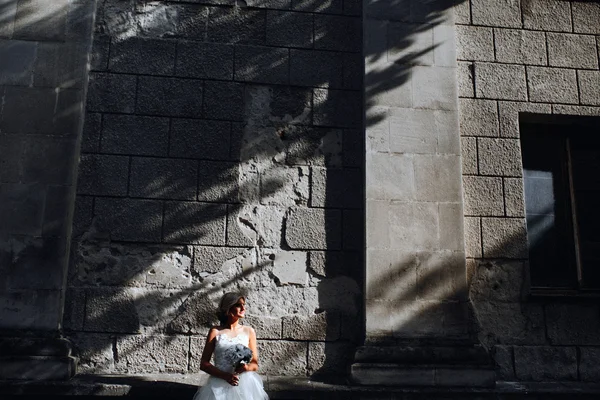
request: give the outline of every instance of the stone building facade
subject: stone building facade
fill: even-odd
[[[0,376],[7,378],[65,378],[75,373],[101,374],[197,373],[205,332],[215,322],[214,306],[226,291],[242,291],[247,295],[249,322],[257,331],[263,374],[294,376],[351,375],[357,383],[379,384],[384,376],[404,385],[493,385],[496,380],[600,382],[600,308],[593,291],[540,296],[531,280],[520,130],[529,123],[581,126],[600,132],[600,4],[594,1],[518,0],[415,1],[403,0],[164,0],[57,0],[51,8],[36,0],[1,0],[0,5],[0,317]]]

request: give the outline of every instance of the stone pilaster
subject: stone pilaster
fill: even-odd
[[[366,344],[358,350],[352,370],[353,379],[362,384],[437,385],[485,385],[493,382],[493,372],[488,369],[489,360],[484,350],[472,344],[466,286],[460,146],[459,139],[454,12],[449,1],[405,1],[364,1],[364,39],[366,126]]]

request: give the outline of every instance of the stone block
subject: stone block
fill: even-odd
[[[494,61],[494,42],[492,28],[471,26],[458,25],[456,26],[457,54],[458,60],[487,61]]]
[[[460,99],[460,134],[463,136],[489,136],[494,137],[499,135],[498,128],[498,107],[495,101],[475,99]]]
[[[169,159],[164,159],[133,157],[131,163],[131,167],[129,187],[129,194],[134,197],[171,199],[180,200],[195,200],[198,188],[198,162],[193,160]]]
[[[98,231],[107,235],[113,240],[148,242],[159,242],[161,237],[161,229],[163,222],[163,206],[162,202],[153,200],[129,199],[109,198],[96,198],[95,203],[95,213]]]
[[[600,71],[589,71],[579,70],[578,72],[577,70],[579,86],[580,94],[580,101],[582,104],[595,105],[600,106]]]
[[[525,217],[525,205],[523,183],[522,179],[516,178],[503,178],[504,188],[504,196],[505,212],[508,217]]]
[[[123,156],[83,154],[80,159],[77,189],[77,194],[124,196],[127,194],[129,164],[129,157]]]
[[[283,339],[300,340],[329,341],[339,340],[340,335],[340,315],[333,313],[322,312],[322,313],[306,316],[296,316],[283,317]]]
[[[597,361],[600,357],[600,348],[584,347],[580,347],[580,357],[579,366],[578,370],[580,375],[581,380],[585,382],[597,382],[600,378],[600,368]]]
[[[363,132],[359,130],[343,130],[342,145],[343,150],[342,159],[344,167],[358,167],[364,165],[364,158],[363,141],[364,139]]]
[[[439,337],[441,331],[445,337],[464,337],[467,333],[467,316],[466,307],[461,303],[436,301],[422,301],[412,302],[400,301],[387,305],[393,309],[390,313],[393,330],[392,335],[397,339],[426,338]]]
[[[155,75],[173,75],[175,68],[176,47],[175,42],[165,40],[149,38],[132,37],[124,40],[112,41],[110,49],[109,70],[116,72]]]
[[[238,166],[236,163],[226,162],[200,161],[199,166],[198,200],[202,201],[226,203],[234,203],[238,202]]]
[[[397,299],[411,301],[416,300],[417,274],[417,269],[419,261],[415,253],[392,250],[368,250],[367,255],[367,262],[370,267],[366,274],[366,291],[365,295],[367,299],[379,301],[393,301]]]
[[[479,171],[483,175],[508,176],[518,177],[522,176],[522,166],[520,146],[519,140],[511,139],[478,138]]]
[[[126,113],[133,113],[135,108],[136,96],[137,78],[133,75],[99,73],[90,73],[89,78],[87,97],[87,111]]]
[[[36,58],[37,46],[37,42],[14,40],[0,40],[0,85],[19,85],[28,86],[32,84],[33,78],[34,63]]]
[[[573,23],[574,31],[577,33],[600,34],[600,24],[597,23],[600,19],[600,4],[594,3],[578,3],[580,2],[572,4]]]
[[[600,322],[598,318],[599,307],[597,305],[571,304],[551,304],[546,307],[546,320],[549,340],[552,345],[600,345]]]
[[[8,233],[39,236],[42,234],[44,207],[46,198],[46,190],[43,185],[34,183],[30,184],[22,183],[6,183],[0,185],[0,219],[2,222],[2,228],[0,228],[3,233]]]
[[[496,62],[533,65],[547,65],[547,60],[546,37],[544,32],[512,29],[503,29],[495,28],[494,35],[496,55]]]
[[[526,75],[524,66],[492,63],[475,63],[475,84],[477,97],[495,99],[523,101],[527,101]]]
[[[196,246],[194,248],[194,265],[193,269],[197,274],[208,273],[217,273],[223,268],[225,263],[238,257],[244,253],[245,248],[218,247]]]
[[[509,346],[505,346],[499,345],[494,347],[492,353],[493,355],[496,373],[498,378],[504,381],[514,381],[515,377],[514,365],[513,358],[513,349]]]
[[[85,290],[83,289],[67,288],[65,292],[65,309],[64,309],[62,325],[66,331],[79,331],[83,330],[83,326],[85,315]]]
[[[254,328],[255,330],[257,339],[282,339],[282,319],[264,316],[249,316],[248,314],[244,320],[244,323]]]
[[[552,110],[553,114],[562,115],[568,115],[591,116],[596,116],[600,115],[600,107],[584,106],[560,105],[556,105],[552,104]]]
[[[23,290],[3,291],[0,295],[0,311],[1,309],[0,328],[7,330],[28,330],[47,331],[58,330],[62,315],[60,315],[62,291],[58,290],[39,290]]]
[[[90,332],[132,333],[137,332],[140,327],[139,320],[133,296],[129,292],[124,289],[119,288],[89,289],[86,295],[86,313],[84,323],[84,330]]]
[[[344,81],[343,87],[347,89],[356,90],[361,90],[363,86],[363,81],[364,75],[363,68],[364,60],[362,56],[358,54],[354,53],[343,53],[343,83]]]
[[[145,114],[184,117],[193,117],[198,115],[198,110],[202,109],[203,89],[203,81],[198,80],[141,76],[139,80],[136,107],[136,112]]]
[[[441,24],[433,27],[433,31],[434,47],[433,51],[434,61],[434,65],[448,67],[457,67],[456,34],[455,25]]]
[[[364,219],[362,210],[343,210],[343,249],[352,251],[361,248],[364,242],[363,239],[363,230],[364,228],[363,223]]]
[[[87,58],[88,48],[86,44],[75,45],[71,43],[39,43],[35,65],[34,79],[33,82],[35,86],[42,87],[71,87],[82,88],[86,77]]]
[[[364,76],[364,82],[367,95],[370,105],[367,110],[369,115],[375,104],[386,106],[406,108],[413,108],[413,103],[412,98],[414,89],[412,84],[408,80],[410,68],[405,65],[400,65],[383,61],[375,61],[367,59],[365,63],[366,72]],[[398,82],[406,82],[399,86]],[[418,90],[423,89],[420,86]]]
[[[582,35],[558,33],[547,33],[548,51],[548,60],[550,66],[572,68],[585,68],[598,69],[598,54],[596,50],[595,37],[588,35]]]
[[[292,9],[302,11],[312,12],[319,13],[338,14],[342,14],[343,6],[346,6],[342,0],[327,0],[323,1],[315,0],[292,0]]]
[[[507,1],[501,0],[495,0],[491,1],[483,0],[473,0],[471,3],[472,23],[478,25],[505,27],[521,27],[521,12],[520,1],[516,0],[511,0]]]
[[[464,201],[465,215],[474,216],[504,216],[504,206],[502,178],[475,176],[465,176],[463,179]]]
[[[115,363],[115,369],[120,372],[133,374],[138,373],[182,373],[187,372],[189,348],[189,340],[187,337],[173,336],[156,336],[132,335],[117,338],[116,346],[118,357]]]
[[[298,124],[310,124],[312,103],[312,90],[305,88],[301,88],[286,86],[275,86],[267,89],[270,96],[270,117],[278,118],[288,122],[291,119],[290,123]]]
[[[93,24],[94,22],[94,17],[96,9],[95,5],[90,4],[85,1],[75,1],[70,3],[66,23],[66,28],[65,37],[70,40],[81,43],[88,43],[92,37],[94,28]]]
[[[417,281],[416,290],[417,296],[417,300],[438,300],[442,301],[466,299],[467,287],[466,289],[465,256],[463,252],[456,252],[444,251],[442,252],[421,252],[417,253],[418,264],[416,269]]]
[[[76,147],[76,139],[47,136],[37,137],[31,136],[24,142],[21,163],[21,172],[22,180],[26,182],[36,182],[45,183],[53,185],[73,185],[74,177],[76,163],[75,159]]]
[[[170,122],[168,118],[163,118],[127,115],[105,114],[102,118],[102,139],[101,143],[102,151],[114,154],[161,156],[166,156],[169,144],[169,126]],[[98,123],[94,118],[90,123],[94,124]],[[91,114],[95,116],[99,114]]]
[[[415,199],[421,201],[458,202],[461,198],[461,188],[460,175],[461,161],[459,156],[451,155],[414,155],[413,159],[415,175]]]
[[[20,165],[25,141],[25,137],[21,135],[12,135],[0,134],[0,182],[6,183],[11,182],[19,182],[21,175],[21,169]]]
[[[479,327],[479,339],[484,345],[489,346],[498,344],[517,345],[542,345],[548,343],[545,336],[544,317],[541,305],[498,302],[491,302],[479,301],[473,303],[473,313]]]
[[[95,34],[92,42],[92,47],[90,55],[90,70],[95,72],[98,71],[105,71],[108,69],[109,53],[110,41],[110,37],[106,35]]]
[[[465,1],[463,2],[459,2],[454,5],[455,23],[458,24],[465,24],[467,25],[471,23],[471,7],[469,1]]]
[[[138,29],[140,35],[148,37],[163,37],[167,38],[172,37],[202,41],[206,40],[206,29],[208,22],[209,8],[201,5],[191,4],[177,4],[157,2],[145,2],[136,5],[135,16]]]
[[[83,116],[84,106],[83,91],[79,89],[71,89],[67,88],[56,90],[58,96],[53,118],[53,133],[58,136],[69,136],[73,138],[77,137],[80,134],[81,124]]]
[[[463,175],[474,175],[478,174],[477,144],[477,139],[473,137],[461,137],[461,148],[462,170]]]
[[[361,33],[361,19],[356,17],[329,15],[314,15],[314,28],[315,40],[314,45],[315,49],[354,52],[360,52],[362,48]]]
[[[309,171],[307,167],[299,167],[281,168],[278,170],[272,169],[268,169],[261,173],[260,192],[260,203],[266,205],[284,206],[305,205],[308,203],[309,195]],[[241,199],[247,201],[247,197]]]
[[[412,68],[412,81],[413,107],[420,108],[440,110],[457,110],[457,93],[456,72],[454,68],[438,67],[416,66]]]
[[[361,200],[360,189],[362,185],[362,175],[360,170],[354,169],[312,168],[311,203],[311,207],[324,207],[357,208],[361,207]]]
[[[482,258],[481,226],[481,222],[480,218],[469,217],[465,217],[464,221],[465,239],[465,245],[466,257]]]
[[[171,132],[169,150],[169,155],[179,157],[222,160],[229,158],[230,136],[230,123],[221,121],[208,121],[193,119],[173,119],[171,127]]]
[[[17,9],[14,24],[13,38],[17,39],[38,40],[45,41],[65,41],[66,22],[69,6],[69,0],[58,0],[48,4],[43,0],[28,0],[21,1]]]
[[[486,258],[520,258],[522,259],[527,257],[527,242],[525,220],[520,218],[482,218],[482,225],[483,255]]]
[[[344,61],[342,53],[326,51],[308,50],[300,50],[290,49],[290,83],[294,85],[303,86],[339,88],[343,86],[343,66]]]
[[[220,119],[238,121],[243,120],[244,94],[244,85],[239,83],[227,82],[206,81],[204,88],[204,94],[203,115],[209,119]]]
[[[339,127],[354,128],[359,125],[361,118],[362,97],[359,92],[319,89],[313,89],[314,124],[320,126]]]
[[[225,239],[226,217],[227,213],[226,206],[221,204],[200,203],[190,202],[168,202],[165,206],[165,218],[163,232],[163,237],[164,241],[174,243],[185,243],[209,245],[225,245]]]
[[[415,65],[434,65],[434,31],[433,27],[425,27],[421,25],[389,21],[388,25],[387,38],[387,61],[401,64],[409,62]]]
[[[519,138],[519,117],[521,113],[551,114],[551,106],[548,104],[519,102],[506,102],[502,101],[498,103],[499,114],[500,134],[501,137],[515,138]]]
[[[496,261],[478,261],[475,270],[470,288],[470,297],[473,302],[511,302],[515,303],[521,301],[524,283],[523,276],[526,271],[526,267],[525,263],[521,262],[502,260]]]
[[[84,120],[83,130],[82,134],[81,151],[84,152],[93,152],[91,153],[99,152],[102,126],[102,114],[98,113],[86,113]]]
[[[577,359],[576,348],[572,347],[523,346],[514,347],[515,370],[517,379],[525,381],[570,381],[577,380]]]
[[[187,41],[177,41],[177,58],[175,68],[175,74],[178,76],[196,78],[231,80],[233,77],[233,57],[234,51],[232,45],[212,43],[203,43]]]
[[[203,290],[195,290],[186,297],[183,303],[172,314],[168,316],[167,332],[175,334],[196,334],[206,335],[210,327],[215,325],[218,321],[215,312],[215,307],[223,293],[221,291]]]
[[[332,375],[346,375],[354,357],[355,347],[351,343],[343,342],[332,343],[310,342],[308,349],[308,372],[311,376]]]
[[[0,38],[6,38],[10,39],[12,37],[14,29],[14,23],[17,11],[17,7],[18,3],[10,0],[4,0],[2,3],[3,8],[4,22],[0,28]]]
[[[241,208],[234,206],[229,206],[228,215],[227,234],[228,244],[235,246],[253,246],[259,241],[263,246],[273,248],[280,248],[282,237],[282,228],[287,208],[275,206],[264,206],[248,205]]]
[[[252,44],[260,45],[265,44],[266,36],[266,11],[258,9],[244,8],[218,7],[210,7],[209,18],[207,28],[207,41],[212,42],[229,43]]]
[[[543,0],[522,0],[523,27],[527,29],[549,31],[553,31],[572,32],[571,12],[569,4],[558,0],[545,1]]]
[[[436,203],[430,202],[424,203],[393,203],[389,205],[389,216],[385,223],[389,225],[389,231],[390,248],[400,250],[412,251],[423,250],[434,250],[438,248],[438,228],[439,222],[438,207]]]
[[[458,93],[459,97],[474,97],[474,64],[469,62],[458,62],[457,74],[458,76]]]
[[[263,340],[258,340],[258,346],[260,369],[261,373],[265,375],[292,376],[300,376],[306,374],[307,364],[308,343],[304,342],[281,341]]]
[[[43,237],[68,237],[68,232],[71,222],[69,218],[74,202],[75,190],[73,186],[48,186],[44,210],[43,233]]]
[[[48,134],[54,133],[54,112],[57,105],[57,98],[55,89],[45,88],[22,87],[14,86],[7,86],[4,91],[4,103],[0,123],[0,130],[4,133],[25,133]]]
[[[342,149],[344,148],[343,141],[346,137],[342,130],[312,127],[297,126],[287,126],[283,134],[283,139],[286,146],[286,163],[292,165],[315,165],[335,167],[342,167],[342,158],[346,153],[345,148],[342,155]],[[347,133],[348,151],[350,153],[357,150],[351,147],[357,145],[355,142],[357,138],[355,132],[351,131]]]
[[[235,80],[245,82],[281,84],[287,84],[289,79],[289,50],[284,48],[252,46],[237,46],[235,54]]]
[[[316,209],[312,209],[301,207],[295,207],[290,209],[286,220],[285,239],[287,245],[294,249],[323,249],[333,250],[340,249],[341,245],[341,214],[339,210]]]
[[[313,14],[291,12],[287,11],[267,11],[266,36],[266,41],[268,45],[287,47],[311,48],[314,42],[313,29]]]
[[[107,334],[96,334],[87,333],[83,334],[75,334],[69,335],[69,339],[73,342],[75,349],[75,354],[79,359],[77,366],[78,373],[109,373],[114,371],[114,358],[113,349],[115,339],[113,335]]]
[[[77,238],[83,234],[92,224],[93,212],[93,197],[81,196],[77,196],[73,213],[72,237]]]
[[[307,263],[307,253],[300,251],[280,251],[275,253],[273,259],[273,268],[272,273],[278,285],[296,285],[305,286],[308,284]],[[284,330],[285,328],[285,320],[284,322]]]

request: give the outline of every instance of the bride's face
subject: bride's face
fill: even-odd
[[[237,303],[234,304],[230,309],[230,315],[235,318],[244,318],[246,310],[246,304],[245,299],[241,298],[240,298]]]

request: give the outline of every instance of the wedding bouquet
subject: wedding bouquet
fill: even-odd
[[[241,344],[236,344],[233,349],[232,356],[234,369],[241,365],[249,363],[252,359],[253,354],[250,348]]]

